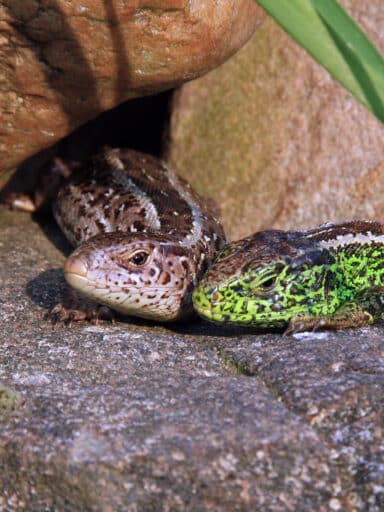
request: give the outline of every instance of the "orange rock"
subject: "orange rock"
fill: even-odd
[[[252,0],[207,0],[203,2],[192,0],[127,0],[123,2],[116,0],[83,0],[79,3],[60,0],[6,0],[0,4],[0,109],[2,118],[0,128],[0,175],[5,175],[27,157],[52,144],[86,121],[130,98],[149,94],[172,87],[198,76],[218,65],[240,48],[253,32],[263,13]]]
[[[307,228],[328,221],[335,222],[360,218],[384,220],[384,126],[358,102],[271,20],[267,19],[249,42],[235,57],[205,76],[182,86],[175,95],[171,123],[168,159],[198,192],[214,198],[220,206],[226,234],[233,239],[244,237],[258,230],[274,228],[287,229]],[[343,4],[368,33],[380,50],[384,52],[384,34],[382,27],[384,16],[384,3],[379,0],[359,2],[343,0]]]

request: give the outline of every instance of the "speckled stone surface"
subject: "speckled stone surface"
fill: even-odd
[[[205,76],[182,86],[175,97],[172,113],[168,159],[197,191],[215,199],[220,205],[227,234],[232,239],[242,238],[262,229],[288,229],[309,228],[328,221],[335,222],[362,218],[384,221],[384,126],[344,89],[279,27],[269,17],[256,32],[249,43],[232,59]],[[341,0],[341,4],[358,21],[380,51],[384,53],[384,2],[380,0]]]
[[[2,129],[0,133],[0,185],[23,160],[48,147],[88,120],[130,98],[139,97],[168,89],[202,74],[217,66],[238,50],[251,35],[263,17],[261,10],[253,0],[154,0],[1,0],[0,5],[0,110],[2,114]]]
[[[302,334],[292,337],[221,329],[198,320],[188,325],[157,325],[129,319],[112,324],[94,325],[80,323],[72,327],[52,326],[42,316],[59,299],[64,287],[61,267],[67,247],[56,227],[49,222],[36,223],[26,215],[0,210],[0,319],[2,330],[0,349],[0,510],[11,511],[272,511],[379,511],[384,509],[384,448],[383,444],[384,326],[333,333]]]

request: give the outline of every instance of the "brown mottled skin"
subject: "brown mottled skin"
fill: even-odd
[[[162,321],[183,319],[192,313],[191,295],[194,286],[211,263],[217,251],[224,244],[225,238],[222,228],[203,201],[191,188],[188,183],[180,178],[162,162],[154,157],[131,150],[106,149],[72,174],[60,190],[54,203],[55,218],[70,242],[78,247],[66,262],[64,270],[68,282],[85,296],[122,313]],[[68,318],[76,319],[77,315],[71,313]],[[62,313],[59,307],[56,312]]]

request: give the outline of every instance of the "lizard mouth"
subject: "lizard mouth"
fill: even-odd
[[[213,321],[222,321],[223,316],[221,313],[214,310],[214,306],[205,293],[203,293],[197,288],[194,292],[192,296],[194,308],[199,315],[205,319]]]
[[[255,320],[252,314],[247,311],[236,311],[237,302],[223,301],[219,291],[215,289],[211,289],[208,293],[203,291],[202,292],[199,287],[193,292],[193,304],[196,311],[201,317],[212,322],[221,324],[225,323],[234,325],[253,326],[255,325]]]
[[[75,256],[71,255],[67,259],[64,266],[64,270],[65,274],[74,274],[80,277],[86,278],[88,271],[88,267],[87,263],[85,259],[79,256]]]
[[[66,261],[64,267],[64,271],[65,277],[68,283],[76,289],[82,290],[87,286],[88,282],[87,276],[88,272],[88,266],[86,261],[84,258],[77,256],[69,256]]]
[[[215,323],[221,324],[225,321],[228,321],[228,318],[224,315],[220,313],[215,312],[211,309],[207,308],[202,308],[195,306],[196,311],[203,319],[208,320]]]
[[[214,313],[211,308],[203,307],[197,304],[194,304],[194,307],[197,313],[204,318],[211,319],[212,319]]]

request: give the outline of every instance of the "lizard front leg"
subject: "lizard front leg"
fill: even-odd
[[[329,329],[335,330],[356,327],[362,327],[373,323],[374,319],[370,313],[357,304],[352,303],[348,303],[339,308],[334,314],[319,316],[310,315],[310,314],[299,315],[292,318],[284,334],[287,335],[291,335],[299,332]]]
[[[291,319],[285,334],[288,335],[299,332],[323,329],[340,329],[366,326],[383,317],[384,313],[384,287],[371,287],[357,293],[352,301],[344,303],[334,313],[325,315],[317,316],[310,313],[296,316]]]
[[[106,306],[101,305],[82,296],[75,290],[67,286],[65,295],[62,301],[57,304],[46,314],[45,318],[51,321],[54,325],[63,323],[70,326],[73,322],[82,321],[90,321],[97,324],[101,321],[113,321],[115,317],[114,311]]]
[[[292,318],[284,334],[285,335],[292,335],[299,332],[323,330],[330,329],[335,330],[340,329],[362,327],[372,324],[374,320],[371,314],[355,304],[346,304],[333,314],[321,316],[301,315]]]

